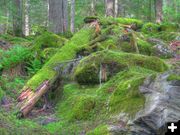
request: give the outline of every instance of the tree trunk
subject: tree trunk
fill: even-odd
[[[29,0],[23,0],[23,4],[24,10],[23,9],[24,13],[22,14],[24,14],[23,21],[24,19],[23,23],[23,27],[24,25],[23,30],[23,32],[24,36],[29,36],[30,29],[29,26]]]
[[[64,20],[63,26],[63,30],[64,32],[68,31],[68,1],[67,0],[63,0],[63,22]]]
[[[149,0],[149,21],[153,20],[152,19],[152,0]]]
[[[49,0],[49,30],[57,34],[59,33],[63,33],[63,9],[62,11],[63,0]]]
[[[91,3],[91,14],[93,17],[96,13],[95,12],[96,3],[96,0],[92,0]]]
[[[15,10],[14,8],[13,19],[13,34],[16,36],[22,36],[23,35],[22,24],[22,0],[14,0]]]
[[[114,17],[118,17],[119,5],[119,4],[118,0],[115,0],[114,5]]]
[[[156,23],[161,23],[163,20],[163,8],[162,10],[163,6],[163,0],[155,0],[155,4],[156,16]]]
[[[3,5],[2,10],[2,16],[5,18],[2,20],[0,20],[0,34],[5,34],[7,31],[8,20],[9,16],[7,6],[7,2],[8,1],[4,0],[0,3]]]
[[[113,18],[114,14],[114,0],[106,0],[105,4],[106,2],[106,16],[112,16]]]
[[[70,28],[72,33],[74,33],[75,29],[75,25],[74,27],[75,23],[74,25],[75,21],[75,0],[71,0],[71,24]]]

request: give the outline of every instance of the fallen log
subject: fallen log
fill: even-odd
[[[18,113],[19,116],[17,117],[26,117],[28,115],[35,105],[39,100],[48,90],[50,85],[49,86],[49,81],[44,81],[46,82],[43,82],[39,88],[34,92],[33,92],[28,89],[27,90],[22,92],[22,93],[18,98],[19,102],[17,106],[18,107],[20,111]]]
[[[77,52],[78,52],[84,48],[85,48],[90,44],[88,44],[94,31],[92,28],[84,28],[84,29],[75,34],[72,39],[65,44],[62,48],[60,48],[58,52],[53,56],[51,58],[42,68],[41,70],[40,70],[27,82],[22,90],[22,92],[18,99],[21,102],[18,102],[17,109],[18,109],[18,113],[17,117],[26,117],[28,114],[33,108],[40,98],[49,90],[56,90],[59,85],[60,75],[59,71],[55,71],[55,67],[59,65],[57,64],[62,62],[67,61],[64,66],[70,61],[73,59],[76,59]],[[27,90],[32,91],[30,92],[26,92]]]

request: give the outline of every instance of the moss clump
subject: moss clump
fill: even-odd
[[[76,53],[88,44],[93,31],[94,30],[87,28],[89,29],[83,29],[74,35],[74,37],[69,41],[61,48],[58,51],[43,67],[42,69],[38,71],[38,73],[29,80],[24,88],[29,87],[33,90],[35,90],[40,84],[46,80],[52,80],[53,78],[57,73],[53,68],[58,64],[58,63],[63,62],[67,60],[70,60],[76,57]]]
[[[179,28],[180,28],[178,24],[172,23],[164,23],[160,25],[161,32],[162,31],[171,32],[175,32],[179,30]]]
[[[139,90],[139,86],[143,84],[145,78],[150,75],[155,75],[156,73],[156,72],[142,68],[138,67],[135,67],[130,69],[119,73],[106,83],[104,85],[101,89],[98,90],[99,95],[106,97],[105,95],[110,95],[108,94],[112,93],[109,98],[109,110],[111,114],[114,113],[125,112],[132,116],[133,116],[143,107],[145,100],[144,96],[140,94]]]
[[[85,23],[90,23],[94,21],[100,19],[96,16],[87,16],[89,17],[85,17],[84,20]]]
[[[140,54],[149,55],[150,56],[152,52],[152,45],[146,41],[141,39],[138,39],[137,42],[138,47]]]
[[[0,86],[0,103],[2,98],[3,98],[4,94],[4,92]]]
[[[109,77],[113,74],[117,73],[126,69],[130,67],[137,66],[142,67],[159,72],[162,72],[168,69],[168,67],[163,61],[156,57],[152,57],[136,54],[125,53],[121,52],[109,51],[103,51],[95,53],[94,53],[88,57],[83,59],[80,63],[76,69],[75,74],[75,79],[81,84],[87,84],[91,83],[94,84],[98,83],[98,77],[100,68],[100,64],[103,64],[107,66],[107,74],[109,74]],[[95,80],[96,81],[91,81],[91,80]]]
[[[110,135],[109,131],[108,130],[108,126],[106,125],[101,125],[97,127],[93,130],[87,133],[87,135]]]
[[[147,33],[155,33],[159,32],[160,28],[161,27],[157,24],[151,23],[147,23],[145,24],[144,24],[141,30],[142,32]]]
[[[86,95],[84,95],[77,97],[77,99],[75,101],[72,111],[72,119],[82,120],[89,119],[90,119],[92,112],[95,107],[96,103],[96,101],[95,97],[90,96]]]
[[[165,32],[161,32],[151,35],[155,38],[158,38],[166,41],[170,41],[171,42],[173,40],[178,40],[178,37],[180,37],[180,33],[178,32],[169,32],[163,31]]]
[[[180,81],[180,75],[172,74],[168,76],[167,81],[174,81],[175,80]]]
[[[143,21],[135,19],[129,18],[115,18],[115,22],[116,21],[121,24],[130,25],[131,25],[135,24],[137,28],[141,28],[143,25]]]

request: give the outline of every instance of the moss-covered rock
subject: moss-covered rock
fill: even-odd
[[[83,120],[92,118],[91,117],[92,112],[95,107],[96,103],[96,101],[95,97],[86,95],[81,95],[83,96],[78,96],[75,101],[73,106],[72,113],[72,119]]]
[[[179,31],[180,27],[178,24],[174,23],[164,23],[160,25],[160,30],[163,31],[170,32],[174,32]]]
[[[160,26],[157,24],[152,23],[148,22],[150,23],[145,23],[142,28],[141,31],[145,33],[158,33],[156,32],[160,31]]]
[[[172,74],[168,76],[167,80],[170,81],[180,81],[180,75]]]
[[[99,83],[99,77],[98,79],[100,69],[100,65],[102,64],[106,65],[106,68],[107,76],[111,76],[130,67],[137,66],[142,67],[159,72],[162,72],[168,69],[167,65],[161,60],[159,58],[155,57],[150,57],[137,54],[133,54],[120,52],[110,51],[103,51],[92,54],[88,57],[83,59],[80,63],[76,69],[75,74],[75,79],[81,84],[94,84]]]
[[[110,134],[108,130],[108,126],[106,125],[101,125],[97,127],[93,130],[88,132],[87,135],[110,135]]]

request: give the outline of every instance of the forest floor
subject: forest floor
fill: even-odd
[[[124,128],[128,126],[128,122],[134,120],[136,116],[145,106],[146,99],[139,89],[147,77],[153,80],[159,75],[171,70],[180,69],[179,59],[175,58],[176,53],[178,54],[177,50],[172,50],[171,45],[180,46],[179,41],[180,34],[178,30],[179,26],[171,23],[157,24],[144,22],[140,20],[123,18],[100,18],[99,23],[100,30],[97,34],[95,29],[89,21],[83,28],[71,37],[63,35],[57,35],[42,29],[37,35],[24,38],[15,37],[7,34],[0,36],[0,129],[0,133],[7,134],[13,133],[18,135],[23,134],[33,134],[37,135],[50,134],[64,135],[68,134],[83,135],[110,135],[110,127]],[[30,113],[24,119],[18,119],[17,114],[21,111],[17,106],[18,102],[17,99],[22,93],[22,91],[28,88],[33,92],[37,90],[42,83],[48,79],[53,83],[47,95],[48,105],[46,109],[44,109],[45,102],[43,98],[40,99]],[[169,81],[176,80],[180,80],[179,74],[175,74],[172,72],[168,78]],[[93,18],[86,18],[86,21],[90,20]],[[6,128],[10,128],[8,132]]]

